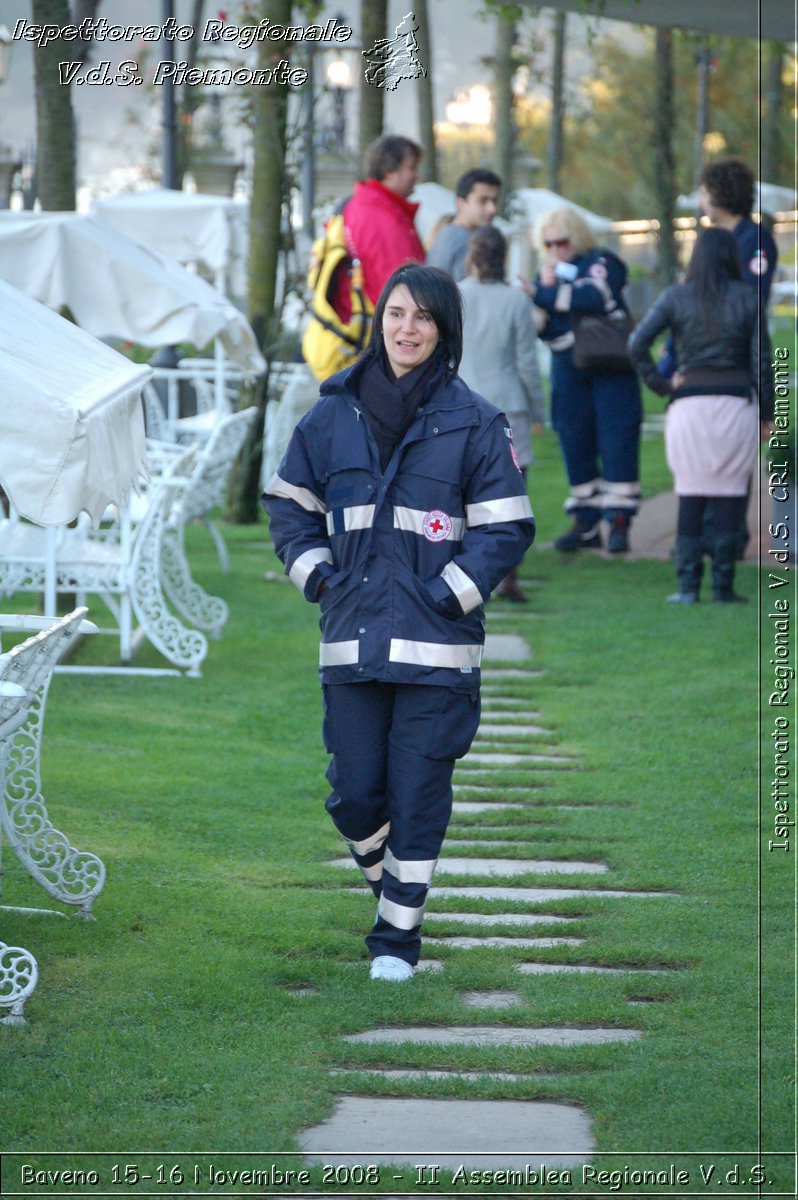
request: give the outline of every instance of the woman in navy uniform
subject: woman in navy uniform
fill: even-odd
[[[574,365],[572,314],[608,312],[624,305],[623,292],[627,275],[625,264],[612,252],[596,247],[591,229],[573,208],[563,207],[544,214],[537,222],[534,236],[543,263],[531,291],[534,304],[545,313],[545,323],[539,333],[552,350],[552,426],[558,434],[571,491],[565,508],[574,519],[573,526],[553,543],[556,549],[567,551],[601,547],[600,520],[609,521],[608,551],[615,553],[628,551],[628,530],[639,503],[639,446],[642,405],[638,379],[632,370],[627,374],[582,371]]]
[[[480,664],[484,640],[484,601],[521,558],[534,538],[534,520],[505,415],[470,390],[457,374],[462,348],[462,307],[456,283],[443,271],[409,264],[393,272],[376,305],[372,343],[358,363],[323,383],[319,401],[299,423],[281,465],[263,495],[276,550],[292,580],[308,601],[321,604],[320,670],[324,699],[324,741],[332,759],[326,775],[332,787],[325,806],[378,899],[377,918],[366,940],[372,959],[371,978],[400,981],[411,977],[419,956],[424,905],[451,812],[453,762],[468,751],[479,721]]]

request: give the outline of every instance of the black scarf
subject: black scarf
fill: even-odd
[[[424,404],[443,378],[445,367],[442,350],[437,349],[430,358],[400,377],[396,378],[383,349],[380,353],[373,355],[365,366],[358,380],[358,397],[377,445],[381,469],[384,471],[396,447],[402,439],[415,418],[418,408]]]

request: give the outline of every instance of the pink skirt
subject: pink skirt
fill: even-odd
[[[756,458],[759,438],[759,417],[757,404],[743,397],[724,395],[699,395],[680,398],[670,403],[666,411],[665,428],[665,446],[668,465],[674,476],[676,495],[731,496],[745,496]]]

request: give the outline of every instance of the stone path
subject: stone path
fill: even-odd
[[[534,857],[528,851],[539,848],[537,814],[592,807],[587,804],[547,804],[537,795],[547,772],[562,776],[580,768],[579,759],[545,743],[553,733],[530,695],[511,695],[543,674],[531,666],[529,645],[519,634],[492,633],[487,636],[483,677],[483,718],[471,752],[456,767],[452,821],[428,902],[420,973],[445,972],[455,957],[475,950],[520,951],[524,960],[513,964],[519,976],[578,973],[648,975],[655,971],[569,960],[567,952],[584,945],[589,916],[572,917],[533,910],[556,901],[597,897],[634,903],[664,894],[589,885],[609,872],[605,862]],[[343,1044],[381,1046],[381,1068],[347,1067],[332,1072],[344,1085],[330,1118],[297,1138],[309,1163],[387,1163],[406,1170],[395,1176],[398,1191],[413,1183],[412,1172],[423,1159],[443,1169],[519,1168],[519,1163],[534,1163],[539,1172],[589,1161],[594,1145],[590,1114],[574,1104],[504,1099],[392,1098],[383,1094],[353,1095],[346,1091],[346,1078],[356,1079],[359,1094],[368,1078],[401,1080],[405,1088],[455,1079],[464,1086],[490,1080],[493,1087],[542,1078],[537,1072],[478,1070],[479,1050],[505,1047],[514,1067],[523,1064],[523,1052],[541,1046],[570,1047],[600,1044],[623,1047],[641,1039],[637,1028],[509,1025],[506,1016],[496,1024],[390,1026],[365,1030],[342,1037]],[[458,1064],[471,1047],[477,1056],[474,1070],[418,1070],[405,1056],[409,1048],[421,1045],[458,1047]],[[523,993],[499,989],[461,992],[463,1005],[485,1012],[509,1013],[524,1004]],[[540,961],[533,952],[555,948],[563,951],[563,961]],[[530,813],[528,826],[505,825],[504,814]],[[462,822],[474,814],[490,814],[496,822],[477,827]],[[509,886],[503,880],[552,876],[548,886],[532,882]],[[357,871],[350,857],[331,860],[329,867]],[[525,912],[492,911],[507,902],[528,906]],[[427,952],[445,947],[447,957],[439,961]],[[420,1191],[433,1181],[415,1178]],[[489,611],[490,628],[496,628],[493,610]],[[580,936],[569,934],[576,923]],[[456,911],[445,911],[456,900]]]

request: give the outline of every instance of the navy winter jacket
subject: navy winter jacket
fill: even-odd
[[[440,384],[422,406],[382,474],[375,442],[355,394],[362,361],[324,383],[319,400],[297,425],[283,462],[263,494],[276,550],[290,578],[309,601],[319,600],[321,609],[320,673],[323,684],[377,679],[396,683],[435,684],[470,691],[477,689],[484,637],[484,602],[506,573],[519,563],[535,534],[534,518],[514,452],[508,419],[458,378]]]
[[[553,285],[542,285],[538,277],[535,282],[534,304],[548,313],[548,321],[539,334],[542,340],[547,341],[554,352],[561,352],[572,349],[574,340],[571,314],[600,313],[609,312],[617,307],[626,308],[623,291],[627,281],[627,267],[615,254],[606,249],[596,248],[574,258],[571,263],[577,268],[578,274],[572,283],[558,280]]]

